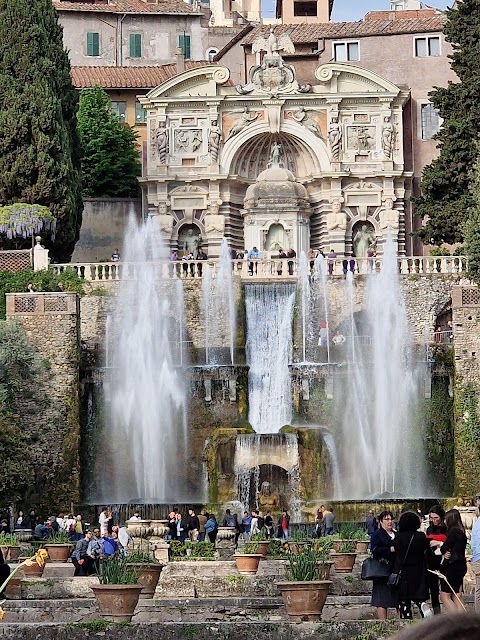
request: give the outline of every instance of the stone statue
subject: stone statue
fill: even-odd
[[[164,126],[160,125],[155,132],[156,148],[157,152],[158,160],[160,164],[165,164],[168,151],[168,131]]]
[[[342,130],[337,117],[332,117],[332,119],[328,129],[328,139],[332,157],[332,160],[339,161],[342,138]]]
[[[374,245],[376,241],[375,237],[373,233],[373,229],[368,225],[364,224],[356,233],[353,239],[353,243],[355,252],[355,256],[358,258],[366,258],[368,250],[370,246]]]
[[[281,146],[278,142],[274,142],[271,147],[269,163],[270,166],[277,166],[280,164],[281,158]]]
[[[292,118],[298,122],[308,130],[318,137],[322,139],[322,134],[321,129],[317,122],[314,119],[310,118],[306,110],[302,107],[297,110],[297,111],[292,113]]]
[[[382,230],[386,230],[389,228],[395,231],[399,229],[399,212],[394,209],[394,200],[390,197],[385,198],[384,208],[380,212],[379,217],[380,223],[380,227]]]
[[[285,33],[283,33],[277,36],[273,27],[272,27],[267,38],[261,35],[253,42],[252,51],[253,54],[264,51],[266,52],[266,57],[280,57],[280,51],[283,51],[288,54],[294,53],[295,49],[292,41],[289,35]]]
[[[346,231],[347,223],[347,214],[344,212],[342,212],[342,202],[339,200],[334,200],[332,203],[332,211],[327,214],[326,221],[327,231],[334,231],[336,228],[340,231]]]
[[[205,225],[205,230],[207,234],[218,234],[222,235],[224,231],[225,227],[225,219],[223,215],[220,215],[208,213],[205,217],[204,223]]]
[[[213,120],[211,125],[208,140],[208,148],[211,158],[212,163],[217,163],[218,161],[219,150],[221,141],[221,130],[218,125],[217,120]]]
[[[188,255],[192,251],[194,259],[196,261],[198,253],[198,249],[201,244],[201,237],[194,233],[193,229],[188,229],[186,237],[184,241],[183,246],[184,255]]]
[[[385,159],[390,160],[392,157],[393,148],[394,128],[391,122],[389,117],[385,117],[382,129],[382,148]]]
[[[356,133],[357,134],[358,146],[359,151],[369,151],[372,146],[372,142],[373,138],[371,136],[367,127],[358,127]]]
[[[236,135],[242,131],[245,127],[257,119],[260,113],[249,113],[247,107],[244,107],[243,111],[237,120],[233,124],[229,132],[228,139]]]
[[[258,495],[258,499],[259,509],[264,513],[270,512],[274,512],[279,510],[280,501],[278,493],[272,490],[271,484],[265,480],[261,486],[260,491]]]

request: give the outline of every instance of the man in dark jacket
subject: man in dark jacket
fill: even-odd
[[[368,535],[370,536],[377,530],[378,526],[377,520],[376,519],[372,510],[370,510],[365,520],[365,523],[367,530]]]
[[[188,509],[188,516],[187,525],[188,535],[191,541],[194,542],[198,540],[199,530],[200,527],[199,520],[193,508]]]
[[[88,530],[82,539],[78,540],[74,552],[72,553],[71,560],[75,567],[74,576],[86,576],[90,575],[92,571],[93,561],[87,552],[89,544],[92,538],[92,533]]]

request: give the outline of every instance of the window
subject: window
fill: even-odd
[[[180,35],[179,36],[179,48],[182,49],[184,56],[185,60],[189,60],[190,58],[190,39],[191,41],[190,35],[186,35],[185,33]]]
[[[433,37],[424,37],[415,39],[415,57],[436,57],[440,56],[440,36],[435,36]]]
[[[146,111],[139,101],[136,101],[135,106],[135,121],[137,124],[140,123],[146,123]]]
[[[120,121],[120,122],[125,123],[126,121],[126,102],[124,101],[111,101],[111,108],[113,112],[117,115]]]
[[[212,47],[206,50],[206,59],[211,62],[216,54],[219,52],[218,48]]]
[[[348,61],[357,61],[360,59],[359,54],[359,42],[343,42],[341,43],[334,43],[334,57],[335,61],[345,62]]]
[[[317,1],[294,1],[294,16],[300,17],[303,16],[317,17]]]
[[[134,33],[129,35],[129,44],[130,58],[142,58],[142,39],[141,34]]]
[[[440,119],[438,110],[430,103],[425,103],[421,105],[421,140],[431,140],[435,134],[440,130]]]
[[[87,56],[98,57],[100,54],[99,37],[99,33],[93,32],[87,32]]]

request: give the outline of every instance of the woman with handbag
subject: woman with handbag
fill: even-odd
[[[427,529],[426,534],[429,544],[429,549],[427,553],[427,569],[434,571],[439,571],[441,567],[441,555],[439,541],[442,545],[446,540],[445,510],[439,505],[434,505],[429,512],[429,517],[430,523]],[[439,577],[428,571],[427,580],[429,588],[431,604],[435,615],[441,614],[439,594],[440,595]]]
[[[445,516],[445,522],[447,529],[447,540],[439,547],[443,557],[440,571],[447,579],[450,584],[450,587],[445,580],[441,580],[440,589],[441,589],[440,598],[447,612],[460,612],[465,610],[462,601],[463,579],[467,572],[467,567],[465,553],[467,541],[463,524],[461,520],[460,513],[457,509],[450,509]]]
[[[391,572],[393,571],[395,556],[395,549],[394,545],[395,533],[393,529],[393,514],[389,511],[384,511],[378,516],[379,528],[371,535],[370,545],[371,551],[374,559],[387,561]],[[398,609],[398,598],[396,592],[387,585],[388,578],[373,578],[373,584],[371,601],[371,605],[377,608],[377,618],[381,620],[387,620],[388,608],[393,608]]]
[[[398,530],[395,538],[394,545],[396,551],[395,566],[395,573],[397,577],[397,589],[399,601],[401,619],[412,619],[412,600],[417,605],[422,617],[424,617],[422,605],[428,597],[427,578],[427,552],[429,545],[425,533],[418,531],[421,525],[419,516],[414,511],[407,511],[400,516]]]

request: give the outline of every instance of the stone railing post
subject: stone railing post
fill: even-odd
[[[40,244],[41,240],[40,236],[36,236],[36,243],[33,250],[33,265],[34,271],[46,270],[49,266],[49,250],[46,249]]]

